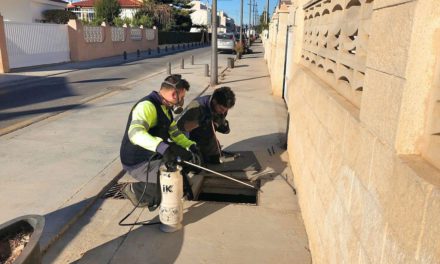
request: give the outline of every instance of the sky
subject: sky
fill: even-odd
[[[241,0],[217,0],[217,10],[220,11],[222,10],[226,12],[228,16],[234,19],[236,25],[239,25],[240,21],[240,10]],[[243,24],[249,24],[249,4],[250,0],[243,0]],[[254,0],[257,4],[257,11],[260,16],[266,6],[267,0]],[[269,0],[269,14],[272,15],[274,9],[278,2],[278,0]],[[201,2],[206,3],[210,6],[213,0],[201,0]],[[74,0],[71,2],[77,2],[81,0]]]
[[[217,7],[218,11],[222,10],[226,12],[228,16],[234,19],[236,25],[239,25],[240,21],[240,17],[241,1],[239,0],[217,0]],[[248,24],[249,20],[249,4],[250,0],[243,0],[243,24]],[[260,16],[266,6],[267,0],[256,0],[258,13]],[[278,2],[278,0],[269,0],[269,14],[272,15],[274,9]],[[200,0],[203,2],[207,2],[211,5],[213,0]]]

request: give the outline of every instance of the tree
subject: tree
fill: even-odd
[[[121,12],[121,7],[117,0],[96,0],[94,4],[94,9],[96,18],[100,18],[102,19],[109,24],[112,25],[115,18],[118,17]]]
[[[51,23],[62,24],[66,24],[69,20],[70,19],[77,19],[77,17],[73,12],[64,10],[59,10],[53,9],[55,10],[47,10],[43,11],[43,16],[47,22]]]
[[[178,9],[174,9],[173,12],[173,16],[172,18],[173,24],[170,29],[170,31],[180,31],[189,32],[192,26],[192,21],[190,16],[190,12],[188,10]]]
[[[260,22],[257,28],[257,31],[260,33],[262,33],[262,31],[269,28],[268,24],[266,23],[265,18],[266,11],[263,11],[260,17]]]

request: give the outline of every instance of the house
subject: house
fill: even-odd
[[[94,4],[95,0],[85,0],[77,2],[68,4],[67,9],[71,11],[77,15],[78,19],[85,20],[93,20],[94,16]],[[128,18],[132,19],[137,11],[141,8],[142,4],[142,0],[118,0],[121,7],[121,11],[120,18]]]
[[[223,10],[219,12],[218,13],[218,33],[222,33],[235,32],[235,23],[234,19],[230,18]]]
[[[64,10],[67,6],[67,2],[60,0],[1,0],[0,3],[0,12],[4,20],[13,22],[30,23],[39,22],[43,21],[42,13],[46,10],[57,9]]]
[[[199,1],[192,1],[191,4],[192,5],[191,10],[194,11],[190,14],[193,25],[202,26],[208,27],[211,23],[211,9],[207,6],[209,5],[205,4],[198,0]],[[201,28],[196,27],[192,27],[194,28],[191,28],[191,32],[197,32],[201,30]]]

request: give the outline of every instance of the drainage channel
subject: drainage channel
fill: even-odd
[[[232,203],[254,205],[258,205],[258,191],[254,189],[244,186],[240,184],[223,178],[212,176],[205,176],[202,183],[197,196],[196,194],[196,199],[199,201],[220,202],[225,203]],[[258,188],[260,187],[260,180],[253,182],[246,180],[240,180],[246,183],[250,184]]]
[[[254,205],[258,205],[258,191],[220,177],[212,176],[204,176],[201,184],[197,191],[193,189],[197,201],[215,202]],[[121,192],[124,187],[129,183],[127,182],[118,182],[111,186],[101,197],[103,199],[125,199]],[[250,182],[252,181],[240,180],[259,188],[260,186],[260,181]]]

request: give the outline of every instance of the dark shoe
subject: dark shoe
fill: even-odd
[[[145,183],[139,182],[135,183],[130,183],[125,186],[122,191],[122,195],[127,199],[130,200],[133,205],[134,206],[141,207],[145,207],[149,205],[149,202],[145,199],[143,198],[147,196],[146,192],[143,197],[141,197],[144,189],[145,187]],[[138,199],[142,198],[142,200],[141,201]]]

